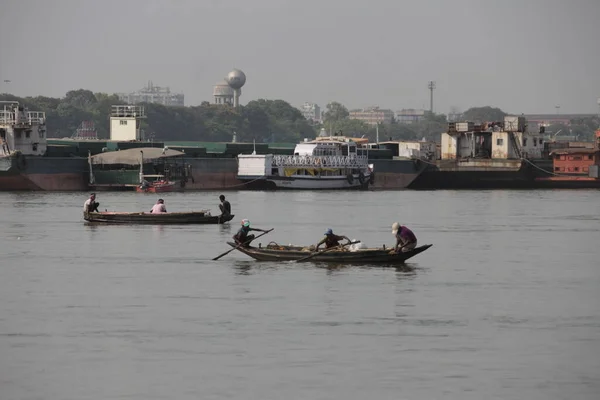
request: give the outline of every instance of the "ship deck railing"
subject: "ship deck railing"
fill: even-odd
[[[45,112],[37,111],[30,111],[26,112],[26,117],[17,119],[16,112],[7,110],[0,110],[0,124],[14,125],[19,124],[27,124],[31,125],[38,124],[45,124]]]
[[[314,167],[345,168],[364,168],[368,167],[368,158],[365,156],[315,156],[305,155],[301,156],[297,155],[276,155],[273,157],[272,166]]]

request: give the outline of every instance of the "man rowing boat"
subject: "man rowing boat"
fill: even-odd
[[[348,237],[341,235],[335,235],[330,227],[325,233],[325,236],[316,246],[314,251],[318,251],[319,247],[324,243],[326,248],[330,248],[335,247],[340,245],[340,241],[344,239],[347,240],[347,244],[351,243],[351,241]]]
[[[252,234],[249,234],[250,231],[254,231],[267,232],[267,231],[261,229],[255,228],[250,228],[250,221],[247,219],[243,219],[241,222],[241,227],[238,231],[233,237],[235,243],[239,245],[244,244],[244,247],[249,247],[251,242],[256,237]]]

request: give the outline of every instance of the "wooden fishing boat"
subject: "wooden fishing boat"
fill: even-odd
[[[323,252],[312,257],[306,261],[322,262],[368,264],[400,264],[433,246],[430,244],[417,247],[411,251],[390,254],[391,249],[375,248],[358,249],[354,251],[344,250],[334,250]],[[259,261],[290,261],[301,260],[313,254],[308,247],[294,246],[283,246],[271,243],[265,247],[237,247],[237,250]],[[226,242],[233,247],[238,246],[232,242]]]
[[[198,212],[176,212],[160,213],[138,212],[95,212],[84,214],[85,221],[92,223],[119,224],[151,224],[155,225],[162,224],[222,224],[229,221],[234,218],[234,214],[226,217],[212,216],[208,211],[200,211]]]

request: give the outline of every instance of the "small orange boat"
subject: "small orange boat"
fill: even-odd
[[[163,175],[145,175],[144,178],[148,177],[153,178],[157,178],[156,180],[149,182],[144,180],[142,184],[136,187],[136,191],[139,193],[160,193],[180,191],[181,190],[181,186],[179,182],[165,179]]]

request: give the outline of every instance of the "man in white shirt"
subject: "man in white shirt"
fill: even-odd
[[[86,214],[92,212],[99,212],[98,208],[99,204],[98,202],[95,202],[96,194],[92,193],[89,198],[85,201],[83,209],[84,214]]]
[[[167,212],[165,204],[163,199],[159,199],[155,205],[153,207],[150,212],[151,213],[165,213]]]

